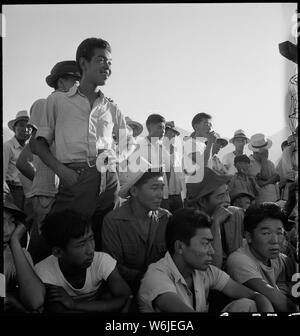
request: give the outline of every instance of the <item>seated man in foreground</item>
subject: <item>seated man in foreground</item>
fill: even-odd
[[[285,214],[277,204],[269,202],[258,206],[252,206],[246,212],[244,222],[245,235],[247,240],[246,244],[231,254],[227,260],[227,271],[235,280],[248,287],[265,295],[271,302],[276,312],[291,312],[298,311],[297,306],[290,300],[290,284],[292,276],[295,271],[295,265],[291,263],[288,257],[280,252],[280,246],[283,241],[284,235],[284,226],[287,221]]]
[[[47,312],[62,313],[107,312],[126,310],[127,305],[130,298],[130,290],[126,283],[119,274],[116,265],[116,260],[106,253],[98,252],[94,252],[95,244],[90,221],[77,212],[70,210],[64,210],[47,216],[42,229],[43,236],[52,249],[52,255],[38,263],[35,267],[37,273],[47,288],[47,295],[45,298],[45,308]],[[103,293],[104,281],[106,281],[109,292]],[[102,298],[100,298],[100,290],[102,290]]]
[[[244,286],[239,284],[230,278],[229,275],[212,265],[212,257],[214,253],[212,246],[213,237],[210,228],[211,225],[208,216],[199,210],[189,209],[179,209],[170,219],[166,231],[166,243],[168,250],[164,257],[157,262],[150,265],[141,283],[139,294],[140,310],[143,312],[208,312],[207,297],[211,288],[219,291],[234,299],[239,299],[232,302],[225,307],[223,311],[232,312],[253,312],[257,311],[264,312],[273,311],[272,306],[267,298],[260,294],[251,290]]]

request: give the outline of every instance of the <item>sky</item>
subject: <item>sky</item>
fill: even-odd
[[[5,18],[5,26],[3,42],[3,127],[14,117],[18,110],[29,109],[35,100],[50,95],[51,89],[45,84],[45,79],[56,62],[75,59],[76,47],[87,37],[100,37],[108,41],[112,48],[112,75],[105,86],[101,88],[105,95],[113,99],[124,114],[143,124],[150,113],[160,113],[168,120],[174,120],[176,125],[188,131],[192,131],[191,120],[196,113],[205,112],[213,116],[213,128],[225,138],[231,138],[235,130],[243,128],[248,136],[258,133],[272,135],[286,127],[287,103],[287,81],[295,71],[295,65],[279,54],[278,44],[286,40],[294,41],[291,32],[293,25],[292,17],[296,8],[296,3],[200,4],[139,4],[7,5],[2,8]]]

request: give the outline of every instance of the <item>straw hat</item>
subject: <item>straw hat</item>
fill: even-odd
[[[9,121],[8,124],[8,128],[13,131],[14,131],[14,127],[17,122],[21,120],[29,121],[27,120],[29,120],[29,116],[27,111],[26,110],[22,110],[18,112],[17,113],[15,119]]]
[[[176,129],[174,121],[167,121],[165,126],[166,130],[167,128],[170,129],[178,136],[180,135],[180,132]]]
[[[188,198],[189,202],[194,202],[198,200],[202,197],[211,193],[218,188],[223,185],[228,183],[230,181],[231,177],[232,176],[224,175],[220,175],[216,174],[213,170],[207,167],[204,167],[204,176],[201,182],[197,183],[187,183],[186,185]]]
[[[272,142],[271,140],[266,138],[264,134],[258,133],[259,134],[255,134],[250,138],[250,142],[248,146],[248,147],[251,151],[256,152],[260,151],[260,149],[268,149],[272,146]]]
[[[228,141],[231,143],[233,143],[234,139],[237,138],[242,138],[246,139],[247,142],[245,143],[249,143],[250,140],[249,139],[245,134],[245,132],[241,129],[240,129],[236,131],[235,130],[233,138]]]
[[[137,132],[136,136],[140,135],[141,134],[143,130],[143,125],[136,121],[134,121],[128,117],[126,115],[125,120],[127,125],[131,127],[132,126],[137,128]]]
[[[124,173],[124,178],[125,182],[121,187],[119,192],[119,196],[122,198],[126,198],[130,196],[129,191],[132,186],[133,186],[141,179],[143,175],[151,169],[151,171],[156,172],[160,171],[162,167],[155,167],[148,161],[143,157],[140,157],[140,162],[137,166],[135,170],[131,169],[130,170],[130,166],[127,166],[127,171],[128,172]]]

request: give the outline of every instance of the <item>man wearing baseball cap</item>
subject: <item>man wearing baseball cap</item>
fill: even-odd
[[[24,201],[25,199],[23,187],[19,175],[20,173],[16,166],[17,160],[22,150],[24,149],[26,141],[29,139],[31,133],[31,129],[28,125],[29,116],[27,110],[24,110],[17,112],[16,117],[8,122],[8,128],[14,132],[14,136],[3,144],[3,180],[4,184],[6,183],[10,190],[17,206],[22,210],[24,210]]]
[[[244,148],[247,143],[249,143],[249,139],[245,134],[245,132],[241,129],[234,131],[234,136],[228,141],[233,144],[235,148],[234,151],[228,153],[224,155],[222,161],[224,165],[227,170],[227,174],[234,175],[237,171],[234,165],[234,160],[235,156],[244,154]]]
[[[234,164],[237,170],[237,171],[232,178],[229,184],[229,191],[236,190],[243,190],[251,194],[251,195],[258,196],[259,192],[260,192],[260,188],[256,181],[255,177],[250,174],[249,172],[250,166],[250,162],[251,162],[248,156],[246,155],[237,155],[234,159]]]

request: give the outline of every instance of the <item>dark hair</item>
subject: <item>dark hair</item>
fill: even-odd
[[[195,129],[195,125],[201,122],[203,118],[204,119],[210,119],[212,118],[211,115],[207,114],[203,112],[201,113],[199,113],[194,116],[192,120],[192,125],[193,129]]]
[[[246,210],[244,220],[244,230],[248,232],[252,232],[258,225],[259,223],[268,218],[281,220],[283,224],[283,226],[287,226],[288,219],[285,212],[280,208],[280,206],[275,203],[271,202],[265,202],[259,205],[252,205]]]
[[[74,210],[66,209],[67,210],[52,213],[47,215],[44,221],[42,228],[42,234],[44,238],[51,248],[56,247],[65,248],[67,245],[70,239],[82,237],[88,230],[91,226],[90,218]]]
[[[163,123],[161,122],[166,123],[166,121],[164,117],[158,114],[153,114],[149,115],[146,121],[146,127],[149,128],[147,127],[151,124]]]
[[[105,49],[111,53],[111,48],[108,42],[100,38],[96,38],[95,37],[91,38],[88,38],[81,42],[77,49],[76,56],[76,61],[80,74],[82,74],[82,70],[80,66],[79,60],[83,57],[85,59],[89,62],[93,56],[94,54],[94,50],[97,49]]]
[[[234,165],[236,165],[236,163],[240,162],[244,162],[250,164],[250,160],[248,156],[244,154],[240,155],[235,156],[234,161]]]
[[[147,181],[154,177],[159,177],[163,176],[163,171],[161,169],[154,171],[156,170],[151,170],[151,168],[146,172],[145,172],[141,178],[135,183],[135,186],[139,187],[140,186],[147,183]]]
[[[172,256],[174,253],[174,243],[178,240],[182,241],[188,246],[190,242],[190,239],[194,236],[197,229],[206,228],[211,228],[211,223],[209,218],[204,212],[190,208],[184,208],[176,211],[169,219],[166,230],[165,237],[166,245],[169,252]]]

